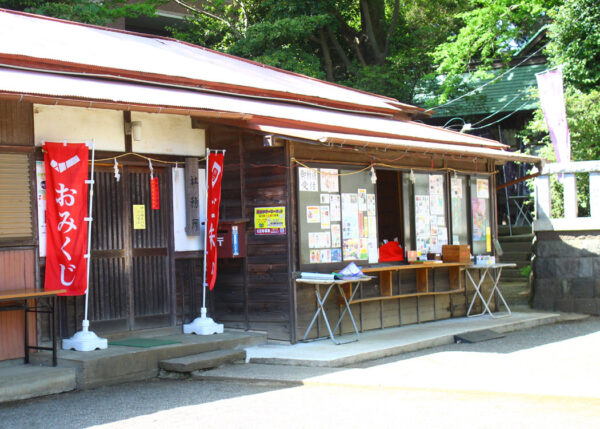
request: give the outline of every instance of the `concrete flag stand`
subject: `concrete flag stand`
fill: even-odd
[[[77,332],[72,338],[62,340],[62,348],[66,350],[87,351],[92,351],[98,349],[106,349],[108,345],[107,339],[98,337],[94,332],[89,331],[88,308],[89,284],[90,259],[91,251],[91,240],[92,214],[94,174],[95,147],[92,141],[92,158],[91,179],[86,181],[90,186],[89,197],[89,206],[88,217],[84,220],[88,222],[88,247],[86,256],[87,260],[87,286],[85,296],[85,314],[82,323],[82,330]]]
[[[204,245],[203,281],[203,304],[201,310],[201,315],[189,324],[184,324],[183,329],[184,334],[209,335],[223,333],[224,331],[224,324],[218,324],[211,318],[207,317],[206,300],[206,289],[207,285],[206,278],[206,257],[207,241],[206,222],[205,222]],[[206,180],[205,180],[207,204],[204,206],[208,207],[208,191],[209,169],[209,161],[210,149],[207,148],[206,159]]]

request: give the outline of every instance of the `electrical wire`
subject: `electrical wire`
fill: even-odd
[[[455,102],[461,99],[474,94],[483,88],[501,78],[518,67],[531,58],[548,45],[548,43],[546,43],[524,59],[514,66],[507,70],[503,73],[488,81],[476,88],[458,97],[440,105],[427,109],[424,113],[434,110],[438,108],[446,106]]]
[[[484,118],[470,125],[472,126],[472,127],[479,124],[492,117],[501,111],[515,100],[523,94],[518,93],[518,94],[501,107],[497,110]]]
[[[469,130],[477,130],[489,127],[490,126],[498,123],[508,118],[517,112],[521,110],[521,108],[529,104],[529,100],[520,106],[519,107],[503,117],[495,121],[485,125],[478,127],[472,128]]]

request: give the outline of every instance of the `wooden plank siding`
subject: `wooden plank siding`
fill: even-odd
[[[22,196],[31,198],[25,214],[28,218],[29,225],[26,236],[18,234],[21,238],[17,240],[10,238],[0,241],[0,290],[4,290],[16,288],[33,288],[37,286],[36,277],[37,248],[35,246],[37,239],[37,223],[35,219],[35,193],[30,191],[30,195]],[[34,152],[33,115],[33,104],[14,101],[0,100],[0,151],[7,156],[16,154],[20,157]],[[0,360],[24,357],[24,316],[22,311],[0,312]],[[31,344],[35,344],[37,340],[36,316],[33,312],[29,317],[29,336]],[[27,170],[23,173],[29,174],[29,182],[25,187],[32,190],[36,186],[31,182],[33,167],[33,157],[29,154],[29,162],[19,167]],[[10,183],[3,184],[12,187]],[[11,303],[3,303],[3,306]]]
[[[383,302],[369,302],[352,305],[352,311],[360,331],[392,327],[450,318],[464,316],[474,293],[472,287],[468,287],[465,294],[430,296],[391,300]],[[411,169],[425,171],[433,169],[450,168],[475,174],[484,171],[493,171],[493,165],[482,159],[462,158],[412,154],[408,155],[395,151],[351,150],[347,148],[311,145],[303,143],[292,143],[294,157],[305,162],[317,162],[337,166],[355,165],[363,167],[375,159],[376,163],[384,164],[407,171]],[[296,337],[301,339],[317,307],[313,286],[296,286]],[[410,270],[392,274],[392,294],[406,294],[416,292],[416,273]],[[435,270],[429,281],[430,290],[441,291],[449,291],[449,275],[447,270]],[[328,318],[332,328],[340,314],[339,295],[336,290],[326,304]],[[379,296],[379,278],[366,282],[356,296],[363,298]],[[322,315],[306,337],[310,339],[328,335]],[[345,315],[337,334],[353,333],[353,328],[349,318]],[[378,196],[378,208],[380,212],[394,213],[398,216],[399,210],[395,207],[380,206],[382,196]],[[483,285],[487,295],[491,287],[491,282],[487,281]],[[495,189],[495,177],[490,175],[490,189]],[[388,220],[382,223],[384,228],[395,229]],[[478,302],[474,307],[474,312],[480,311],[482,305]],[[460,284],[469,286],[462,275]],[[496,225],[492,222],[493,234],[496,237]],[[294,225],[294,233],[297,234],[297,225]],[[391,173],[382,170],[382,175]],[[299,263],[295,257],[295,264]]]
[[[0,148],[4,145],[29,146],[33,146],[34,141],[33,116],[33,105],[30,103],[20,103],[16,101],[0,100]]]
[[[290,233],[286,235],[264,236],[255,235],[253,221],[255,207],[286,206],[288,202],[286,161],[284,147],[264,147],[262,136],[222,127],[211,129],[209,148],[226,150],[220,216],[221,220],[243,218],[250,219],[246,226],[247,257],[238,259],[219,259],[217,281],[211,297],[216,319],[228,327],[267,331],[270,339],[290,340],[292,320],[290,309],[290,274],[288,260],[288,240]]]
[[[4,249],[0,250],[0,290],[5,290],[19,288],[35,288],[35,248],[30,249]],[[12,311],[0,312],[0,361],[8,359],[20,358],[24,356],[24,318],[23,311]],[[35,313],[29,314],[29,336],[31,344],[35,344],[36,332]],[[0,303],[0,305],[8,305],[11,303]]]

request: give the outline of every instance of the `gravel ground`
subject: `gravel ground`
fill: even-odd
[[[338,386],[307,386],[288,388],[252,383],[214,382],[193,380],[154,380],[56,395],[9,404],[0,405],[0,428],[77,428],[101,425],[105,427],[201,427],[205,428],[304,427],[442,427],[446,428],[483,427],[540,427],[547,428],[600,427],[600,400],[595,397],[577,397],[518,395],[493,392],[461,392],[441,389],[387,388],[377,385],[360,387]],[[600,332],[600,318],[590,318],[584,321],[564,323],[510,333],[501,339],[472,344],[455,344],[368,362],[354,367],[369,371],[382,370],[383,364],[392,371],[404,361],[419,362],[418,357],[453,351],[491,353],[503,356],[551,344],[569,346],[569,340]],[[596,367],[597,354],[590,353],[587,369]]]

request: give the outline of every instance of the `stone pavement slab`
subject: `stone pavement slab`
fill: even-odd
[[[447,344],[454,343],[454,335],[486,329],[491,329],[501,333],[530,328],[544,324],[550,324],[559,321],[561,316],[555,313],[529,312],[513,312],[511,317],[493,318],[488,315],[468,318],[457,318],[387,329],[367,331],[360,334],[360,341],[338,345],[326,338],[319,340],[291,345],[287,344],[263,344],[247,348],[247,362],[252,363],[328,367],[342,367],[362,362]],[[494,313],[499,317],[503,313]],[[337,338],[343,341],[344,336]]]
[[[72,368],[49,367],[23,364],[23,365],[0,367],[0,403],[25,399],[70,391],[76,389],[76,370]]]

